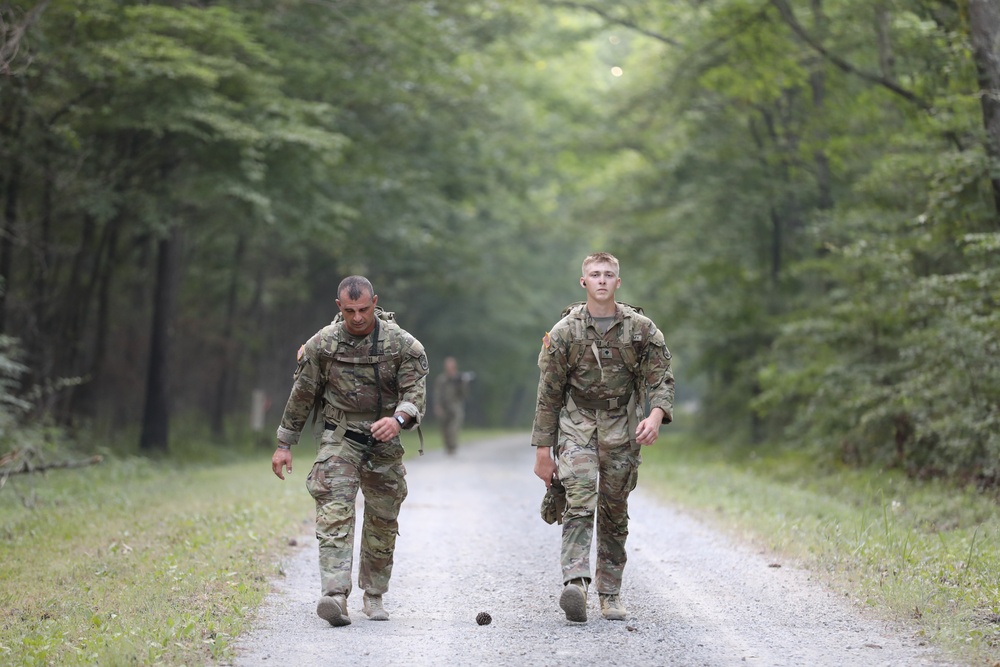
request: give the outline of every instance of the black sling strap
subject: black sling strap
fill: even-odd
[[[379,363],[376,359],[373,363],[375,386],[377,394],[377,405],[376,414],[382,415],[382,391],[380,379]],[[379,322],[379,318],[376,313],[373,335],[372,352],[371,356],[378,357],[380,353],[379,348],[379,333],[380,329]]]

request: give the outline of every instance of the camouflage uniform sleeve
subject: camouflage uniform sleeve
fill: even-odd
[[[661,331],[650,320],[648,337],[640,364],[640,371],[647,388],[647,393],[650,409],[658,407],[664,411],[663,423],[670,423],[672,419],[672,410],[674,398],[674,377],[671,371],[671,354],[666,345]]]
[[[553,447],[557,444],[559,416],[564,404],[564,396],[568,372],[568,343],[558,334],[558,325],[543,338],[543,345],[538,356],[538,364],[540,371],[535,416],[532,430],[531,445],[537,447]]]
[[[297,444],[306,421],[315,403],[317,391],[323,391],[319,384],[322,382],[318,351],[319,347],[319,333],[300,348],[292,389],[284,410],[281,423],[277,430],[277,438],[280,442],[291,445]]]
[[[423,346],[418,340],[410,336],[410,342],[404,351],[397,376],[397,381],[399,401],[395,410],[409,415],[411,419],[405,427],[409,429],[421,423],[426,407],[426,379],[429,368],[427,356]]]

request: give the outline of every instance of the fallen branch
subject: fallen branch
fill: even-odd
[[[78,468],[101,463],[104,458],[100,455],[95,455],[86,459],[54,462],[40,465],[25,465],[21,467],[8,470],[2,470],[0,473],[5,476],[43,472],[53,469]]]
[[[54,469],[61,469],[78,468],[98,464],[104,460],[102,455],[94,455],[86,459],[59,461],[48,463],[41,461],[41,457],[33,447],[22,449],[15,449],[0,457],[0,490],[4,487],[9,477],[22,474],[41,473]]]

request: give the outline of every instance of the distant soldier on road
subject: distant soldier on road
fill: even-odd
[[[382,603],[391,576],[400,507],[407,494],[400,431],[420,424],[425,408],[428,362],[422,344],[396,324],[391,313],[382,312],[370,281],[361,276],[351,276],[341,281],[336,302],[341,313],[300,348],[294,382],[277,434],[278,445],[272,457],[272,471],[283,481],[283,469],[292,472],[291,447],[296,444],[314,406],[324,423],[322,439],[306,484],[316,503],[316,533],[318,541],[322,596],[317,604],[317,614],[333,626],[350,625],[347,602],[351,589],[356,497],[360,486],[365,498],[358,584],[364,591],[363,612],[372,620],[389,620]]]
[[[564,586],[559,603],[569,621],[587,621],[587,592],[591,579],[590,554],[596,513],[597,533],[596,586],[604,619],[625,620],[628,614],[620,598],[622,574],[627,559],[625,545],[628,532],[627,500],[637,481],[641,445],[650,445],[657,440],[659,425],[671,422],[675,383],[670,368],[671,355],[657,326],[637,309],[615,301],[615,293],[621,284],[618,259],[607,253],[595,253],[584,259],[580,284],[587,292],[587,302],[570,306],[556,325],[544,337],[538,361],[540,376],[532,438],[536,451],[535,473],[549,488],[555,476],[565,488],[566,508],[562,518],[561,566]],[[651,411],[645,418],[641,416],[647,402]]]
[[[447,454],[452,455],[456,452],[458,445],[458,438],[464,419],[464,402],[468,394],[468,390],[474,375],[469,372],[459,373],[457,361],[454,357],[449,356],[444,359],[443,373],[436,377],[432,399],[435,417],[439,419],[441,424],[443,440]]]

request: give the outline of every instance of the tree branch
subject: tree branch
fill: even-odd
[[[98,464],[103,461],[103,456],[95,455],[86,459],[62,461],[47,463],[34,463],[31,459],[38,459],[38,453],[31,447],[24,449],[15,449],[0,457],[0,488],[1,490],[10,476],[22,474],[40,473],[55,469],[78,468]],[[12,464],[16,464],[11,467],[6,467]]]
[[[547,5],[587,11],[599,16],[609,23],[625,27],[669,45],[680,48],[682,44],[676,40],[668,36],[643,28],[633,21],[617,18],[610,15],[607,11],[596,6],[584,3],[565,0],[549,0],[542,3]]]
[[[845,73],[851,74],[869,82],[881,86],[925,110],[931,110],[931,103],[913,92],[904,88],[895,81],[880,75],[860,69],[832,52],[825,47],[806,30],[798,21],[786,0],[770,0],[771,4],[777,9],[781,17],[793,32],[797,36],[806,44]]]
[[[0,74],[10,74],[11,66],[19,51],[20,43],[28,29],[35,23],[48,5],[51,0],[42,0],[26,13],[22,22],[9,27],[3,20],[2,12],[0,15],[0,37],[3,41],[0,45]]]

